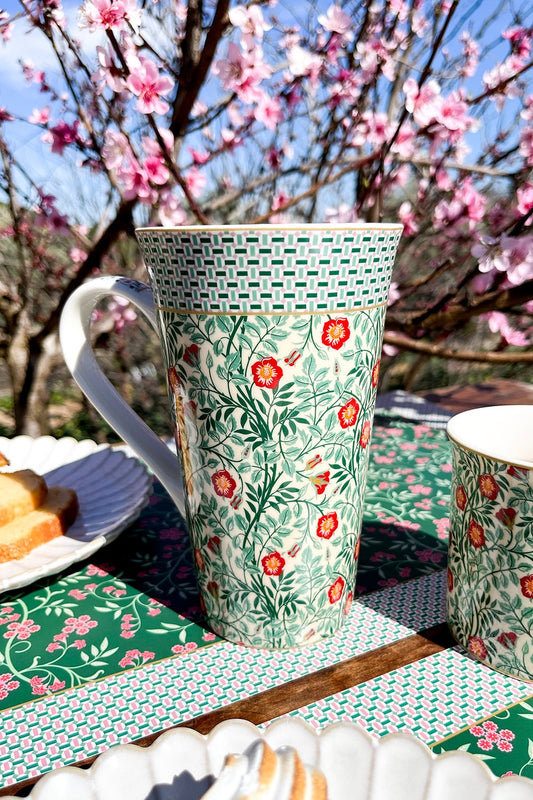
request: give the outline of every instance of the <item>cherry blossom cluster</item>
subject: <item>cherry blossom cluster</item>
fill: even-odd
[[[186,118],[176,121],[192,76],[181,71],[183,54],[191,52],[187,3],[144,4],[136,0],[84,0],[75,18],[63,10],[60,0],[23,0],[25,20],[0,11],[0,39],[8,45],[16,26],[29,26],[47,36],[58,52],[66,79],[61,83],[25,58],[20,67],[30,89],[37,87],[45,100],[26,117],[55,158],[70,158],[107,185],[115,202],[131,203],[144,210],[140,217],[169,226],[214,219],[248,220],[250,207],[258,218],[277,222],[310,214],[334,223],[368,219],[378,203],[404,224],[404,243],[390,300],[392,310],[415,311],[417,296],[407,291],[417,262],[438,274],[442,263],[456,264],[460,252],[468,278],[461,285],[466,301],[511,287],[527,287],[533,279],[533,179],[532,21],[513,20],[501,32],[498,58],[487,59],[485,42],[476,38],[472,24],[450,25],[450,36],[437,44],[436,35],[454,11],[454,3],[425,4],[418,0],[366,0],[354,8],[342,2],[320,2],[306,28],[275,3],[232,3],[215,49]],[[525,291],[524,315],[518,324],[500,308],[485,315],[487,326],[506,345],[525,346],[531,339],[532,292]],[[67,234],[73,223],[46,187],[34,187],[38,223],[52,235]],[[19,120],[8,108],[0,108],[0,133]],[[197,51],[204,49],[213,19],[204,24]],[[75,267],[84,263],[85,249],[73,247]],[[118,326],[126,321],[116,308]],[[198,56],[189,57],[191,71]]]

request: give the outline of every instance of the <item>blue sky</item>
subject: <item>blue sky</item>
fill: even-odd
[[[16,23],[12,39],[7,45],[0,44],[0,104],[16,115],[26,120],[34,108],[41,107],[47,103],[47,98],[40,93],[37,86],[28,86],[20,70],[19,59],[30,59],[35,65],[51,75],[57,72],[56,62],[43,36],[35,32],[29,32],[24,21]],[[62,202],[68,204],[70,199],[64,190],[65,185],[72,185],[75,194],[81,193],[84,203],[94,204],[94,188],[80,182],[75,168],[65,165],[65,160],[50,156],[49,146],[40,141],[41,131],[24,123],[15,123],[5,127],[17,149],[17,155],[26,162],[37,180],[46,180],[47,189],[62,198]],[[513,23],[513,11],[520,10],[529,20],[529,24],[533,24],[533,5],[530,0],[502,0],[464,0],[452,26],[460,31],[495,16],[486,29],[484,41],[489,44],[498,39],[502,28]],[[497,58],[509,51],[503,43],[495,51],[490,51],[471,82],[474,91],[478,91],[481,85],[481,75],[494,64]],[[81,2],[68,2],[64,7],[68,19],[75,20]],[[0,4],[10,13],[17,13],[22,6],[15,0],[0,0]],[[82,30],[79,34],[89,45],[93,52],[100,37]],[[475,157],[475,149],[481,142],[485,132],[483,128],[476,136],[469,138],[472,150],[470,158]],[[484,127],[498,124],[498,117],[493,107]],[[462,19],[462,8],[470,12],[468,19]],[[327,7],[330,0],[320,0],[319,5]],[[277,13],[283,13],[281,2]],[[299,12],[303,12],[304,6],[298,5]]]

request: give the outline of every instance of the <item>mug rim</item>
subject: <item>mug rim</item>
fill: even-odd
[[[493,411],[495,409],[502,409],[495,414],[504,413],[504,408],[509,413],[528,409],[533,418],[533,405],[529,404],[509,404],[497,406],[485,406],[466,410],[456,414],[448,420],[446,427],[446,433],[451,442],[458,447],[475,455],[490,459],[499,463],[506,464],[528,470],[533,470],[533,459],[510,458],[505,456],[498,448],[493,448],[489,447],[483,448],[476,447],[465,443],[458,434],[453,432],[458,420],[463,420],[468,416],[480,416],[479,412]]]
[[[278,232],[299,230],[324,231],[346,230],[351,231],[361,230],[378,231],[403,231],[404,226],[400,223],[367,223],[363,222],[345,223],[295,223],[265,224],[220,224],[173,226],[142,226],[135,228],[135,233],[144,232],[176,232],[180,231],[187,232],[205,232],[209,233],[220,232],[268,231]]]

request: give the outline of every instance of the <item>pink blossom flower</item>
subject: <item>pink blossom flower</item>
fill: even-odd
[[[347,14],[342,9],[336,2],[327,8],[326,15],[318,15],[318,23],[328,32],[339,34],[340,38],[342,44],[352,41],[354,39],[352,30],[353,22],[351,17]]]
[[[497,746],[500,751],[505,752],[510,752],[513,750],[513,746],[510,741],[500,738],[497,742]]]
[[[504,729],[500,730],[500,738],[510,741],[514,740],[515,736],[514,732],[508,729]]]
[[[91,564],[87,567],[87,576],[96,576],[105,577],[108,573],[103,569],[95,565]],[[96,584],[93,584],[94,588],[96,588]]]
[[[47,689],[43,682],[43,679],[38,677],[39,676],[35,676],[30,679],[30,685],[32,689],[32,695],[43,695],[47,693]]]
[[[408,112],[412,114],[414,119],[420,126],[425,127],[435,120],[440,108],[441,101],[440,94],[440,88],[435,80],[430,80],[420,88],[413,78],[407,78],[403,85],[403,90],[406,97],[405,105]]]
[[[138,198],[143,202],[149,204],[154,204],[157,198],[157,194],[150,184],[149,175],[141,164],[135,158],[131,158],[122,163],[120,167],[117,171],[117,177],[123,186],[123,194],[125,199],[131,199]]]
[[[135,0],[87,0],[80,9],[80,27],[87,27],[90,31],[107,30],[121,31],[127,29],[128,21],[134,28],[138,28],[140,11]]]
[[[142,113],[149,114],[153,113],[164,114],[169,110],[169,104],[161,98],[172,90],[174,82],[169,76],[160,74],[156,64],[149,59],[143,58],[131,71],[127,79],[126,83],[131,92],[138,97],[137,108]]]
[[[468,32],[463,32],[460,37],[460,39],[463,44],[462,54],[464,59],[464,63],[459,70],[462,77],[472,77],[476,70],[479,62],[480,48],[478,44],[471,36]]]
[[[73,642],[73,647],[74,647],[80,650],[86,647],[86,641],[83,639],[78,639]]]
[[[77,589],[73,589],[68,592],[68,595],[75,598],[76,599],[81,600],[86,598],[87,594]]]
[[[9,639],[17,638],[20,640],[25,640],[30,638],[31,634],[40,630],[41,626],[33,623],[35,622],[31,619],[27,619],[20,622],[12,622],[7,625],[7,629],[4,634],[4,638]]]
[[[516,211],[518,215],[526,215],[533,207],[533,184],[527,181],[523,186],[517,189],[517,201]],[[526,223],[528,225],[533,224],[533,219],[529,218]]]
[[[529,337],[524,333],[513,328],[510,324],[506,315],[500,312],[493,311],[484,315],[488,322],[491,332],[496,333],[500,333],[505,343],[518,346],[524,346],[530,343]]]
[[[43,142],[51,142],[51,152],[62,156],[65,147],[77,144],[84,144],[78,133],[79,121],[75,120],[71,126],[62,120],[49,129],[41,138]]]
[[[207,182],[206,177],[197,166],[192,166],[184,176],[187,187],[193,197],[199,197],[205,187]]]
[[[260,6],[254,5],[239,5],[230,9],[228,14],[231,24],[242,31],[245,44],[250,50],[254,45],[254,39],[262,40],[265,31],[270,30],[271,26],[265,22]]]
[[[533,127],[529,126],[522,129],[520,135],[520,141],[519,152],[525,158],[527,166],[533,166]]]
[[[109,130],[105,132],[104,144],[102,150],[102,157],[108,169],[115,169],[121,165],[125,157],[131,157],[132,155],[130,146],[127,137],[122,133]]]
[[[309,77],[312,86],[316,86],[319,75],[322,69],[322,60],[320,56],[314,54],[298,45],[295,45],[288,50],[287,55],[289,63],[289,69],[292,75],[296,77]]]
[[[92,74],[91,79],[97,86],[97,91],[100,95],[107,86],[115,93],[119,93],[125,90],[126,86],[126,82],[124,78],[124,71],[122,66],[118,66],[115,62],[112,50],[101,46],[97,46],[96,50],[99,66],[98,70]]]
[[[134,631],[128,630],[122,630],[120,636],[123,638],[130,639],[128,638],[133,638],[135,634]]]
[[[406,201],[400,205],[398,212],[398,217],[400,221],[404,226],[404,230],[403,232],[405,236],[411,236],[418,232],[418,226],[415,220],[415,213],[410,202]]]
[[[49,122],[50,116],[50,106],[45,106],[40,109],[34,109],[28,120],[31,123],[41,125],[45,125]]]
[[[223,90],[234,91],[242,102],[248,104],[257,100],[261,96],[258,90],[259,83],[265,78],[270,77],[272,71],[269,65],[264,62],[262,51],[259,47],[249,50],[242,51],[234,41],[228,44],[227,57],[214,62],[212,72],[220,79]]]
[[[495,744],[486,738],[481,738],[483,739],[478,739],[477,745],[481,750],[488,751],[492,750]]]
[[[267,94],[263,93],[254,111],[255,119],[259,122],[263,123],[266,128],[273,131],[283,119],[283,115],[280,102],[277,97],[271,97]]]
[[[180,202],[179,198],[169,190],[165,190],[159,194],[159,206],[158,211],[160,220],[162,225],[173,226],[177,226],[184,225],[187,221],[187,215]]]
[[[69,634],[73,632],[80,634],[85,634],[98,625],[97,621],[91,619],[89,615],[83,614],[78,617],[70,617],[65,620],[65,624],[63,627],[63,632]]]

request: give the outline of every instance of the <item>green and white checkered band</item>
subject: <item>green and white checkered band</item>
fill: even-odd
[[[363,225],[359,226],[314,226],[277,228],[273,226],[181,229],[147,228],[138,230],[137,235],[150,277],[156,307],[171,311],[229,313],[272,313],[323,312],[373,307],[386,303],[394,260],[401,231],[400,225]]]

